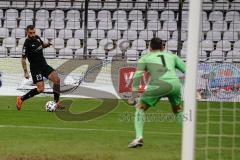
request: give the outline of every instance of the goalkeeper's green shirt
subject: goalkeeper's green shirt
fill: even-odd
[[[140,80],[142,76],[145,71],[149,72],[151,77],[150,80],[149,85],[150,85],[159,80],[167,82],[180,82],[179,78],[176,73],[176,69],[180,70],[183,73],[185,73],[185,64],[181,58],[171,52],[163,51],[153,51],[155,52],[150,52],[140,58],[137,65],[137,69],[134,75],[133,90],[133,91],[137,91],[140,83]]]

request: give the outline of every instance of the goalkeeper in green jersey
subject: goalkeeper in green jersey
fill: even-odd
[[[133,88],[133,100],[138,96],[138,90],[142,75],[145,71],[149,73],[151,78],[149,83],[145,92],[142,93],[140,100],[136,105],[135,120],[135,124],[136,138],[127,146],[130,148],[135,148],[143,145],[143,131],[145,111],[150,107],[155,106],[159,100],[163,97],[167,97],[172,107],[173,112],[177,120],[181,122],[183,121],[183,114],[181,104],[182,103],[181,96],[181,84],[179,78],[176,73],[176,69],[180,70],[183,74],[185,71],[185,65],[182,59],[181,59],[176,55],[170,52],[165,51],[164,49],[162,40],[159,38],[153,38],[150,43],[150,52],[140,58],[137,65],[137,69],[134,75]]]

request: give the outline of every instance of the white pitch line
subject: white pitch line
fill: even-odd
[[[39,126],[25,126],[9,125],[0,125],[0,128],[13,128],[30,129],[40,129],[57,130],[61,130],[78,131],[90,131],[107,132],[116,132],[131,133],[135,133],[135,131],[125,130],[120,130],[104,129],[88,128],[69,128],[55,127]],[[147,134],[168,135],[182,135],[179,133],[162,132],[147,131],[143,132]]]

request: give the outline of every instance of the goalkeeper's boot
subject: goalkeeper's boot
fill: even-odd
[[[128,146],[128,148],[133,148],[142,147],[143,145],[143,139],[141,138],[137,138],[133,140]]]
[[[22,107],[22,103],[23,103],[22,99],[19,95],[19,97],[17,97],[16,104],[17,110],[20,111]]]

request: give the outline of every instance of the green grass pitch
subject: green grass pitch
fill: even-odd
[[[134,137],[134,125],[132,120],[135,109],[129,106],[121,100],[117,109],[110,113],[97,119],[85,122],[78,122],[64,121],[58,118],[55,113],[45,112],[43,107],[47,101],[52,99],[49,97],[37,97],[25,102],[21,112],[17,111],[15,105],[15,97],[0,97],[0,160],[181,160],[181,126],[174,121],[166,121],[162,122],[158,119],[145,123],[144,136],[144,147],[136,149],[128,149],[127,145]],[[198,160],[206,160],[206,156],[211,160],[218,160],[219,156],[223,160],[240,160],[240,105],[236,103],[233,111],[233,103],[223,103],[220,110],[220,103],[210,103],[210,107],[205,102],[198,103],[198,121],[197,132],[199,136],[197,136],[197,145],[196,156]],[[92,109],[98,105],[102,101],[94,99],[85,99],[69,98],[74,101],[70,109],[74,114]],[[169,103],[165,101],[161,101],[158,106],[150,109],[147,113],[154,113],[154,115],[165,113],[171,113]],[[222,133],[225,136],[215,136]],[[207,119],[210,123],[205,123]]]

